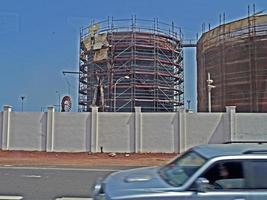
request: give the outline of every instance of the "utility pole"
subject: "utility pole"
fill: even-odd
[[[208,78],[207,82],[208,92],[208,112],[211,112],[211,90],[215,88],[217,86],[212,85],[213,81],[210,76],[210,74],[208,71]]]
[[[60,92],[58,91],[55,92],[58,94],[58,103],[57,108],[58,106],[58,112],[60,112]]]

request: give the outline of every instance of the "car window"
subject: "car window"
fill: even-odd
[[[159,171],[160,176],[167,182],[172,185],[178,187],[182,185],[206,162],[206,159],[201,156],[197,153],[193,151],[190,151],[168,164],[162,167]]]
[[[209,189],[213,190],[228,189],[242,189],[247,188],[244,176],[243,169],[243,165],[241,161],[232,161],[224,162],[226,161],[222,162],[218,162],[212,166],[205,172],[203,173],[202,177],[206,178],[209,182]]]
[[[247,183],[247,187],[250,189],[267,189],[267,167],[267,161],[265,160],[254,161],[256,160],[252,161],[247,161],[244,163],[244,167],[246,174]]]

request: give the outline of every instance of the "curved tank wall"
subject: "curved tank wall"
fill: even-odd
[[[237,112],[267,112],[267,15],[253,16],[221,25],[203,34],[197,44],[197,73],[198,112],[204,112],[208,111],[208,99],[207,80],[208,73],[210,73],[213,84],[217,87],[211,90],[211,104],[212,112],[224,112],[226,106],[236,106]]]
[[[122,111],[132,112],[136,106],[140,106],[143,112],[168,112],[175,111],[179,106],[183,105],[183,57],[180,37],[178,36],[175,25],[162,24],[157,21],[141,20],[133,19],[131,20],[114,20],[93,24],[81,32],[80,63],[80,76],[79,101],[80,111],[89,111],[91,106],[98,106],[101,111],[121,112]]]

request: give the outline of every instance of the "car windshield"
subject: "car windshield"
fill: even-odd
[[[162,178],[168,183],[173,186],[178,187],[182,185],[206,162],[206,159],[201,156],[197,153],[193,151],[189,151],[168,164],[160,168],[159,173]]]

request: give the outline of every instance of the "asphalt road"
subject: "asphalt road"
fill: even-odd
[[[96,180],[100,177],[104,177],[112,172],[124,169],[126,169],[122,167],[94,168],[79,168],[45,167],[26,167],[4,166],[0,166],[0,195],[16,195],[23,196],[23,200],[53,200],[59,197],[83,197],[87,198],[91,196],[91,189]]]

